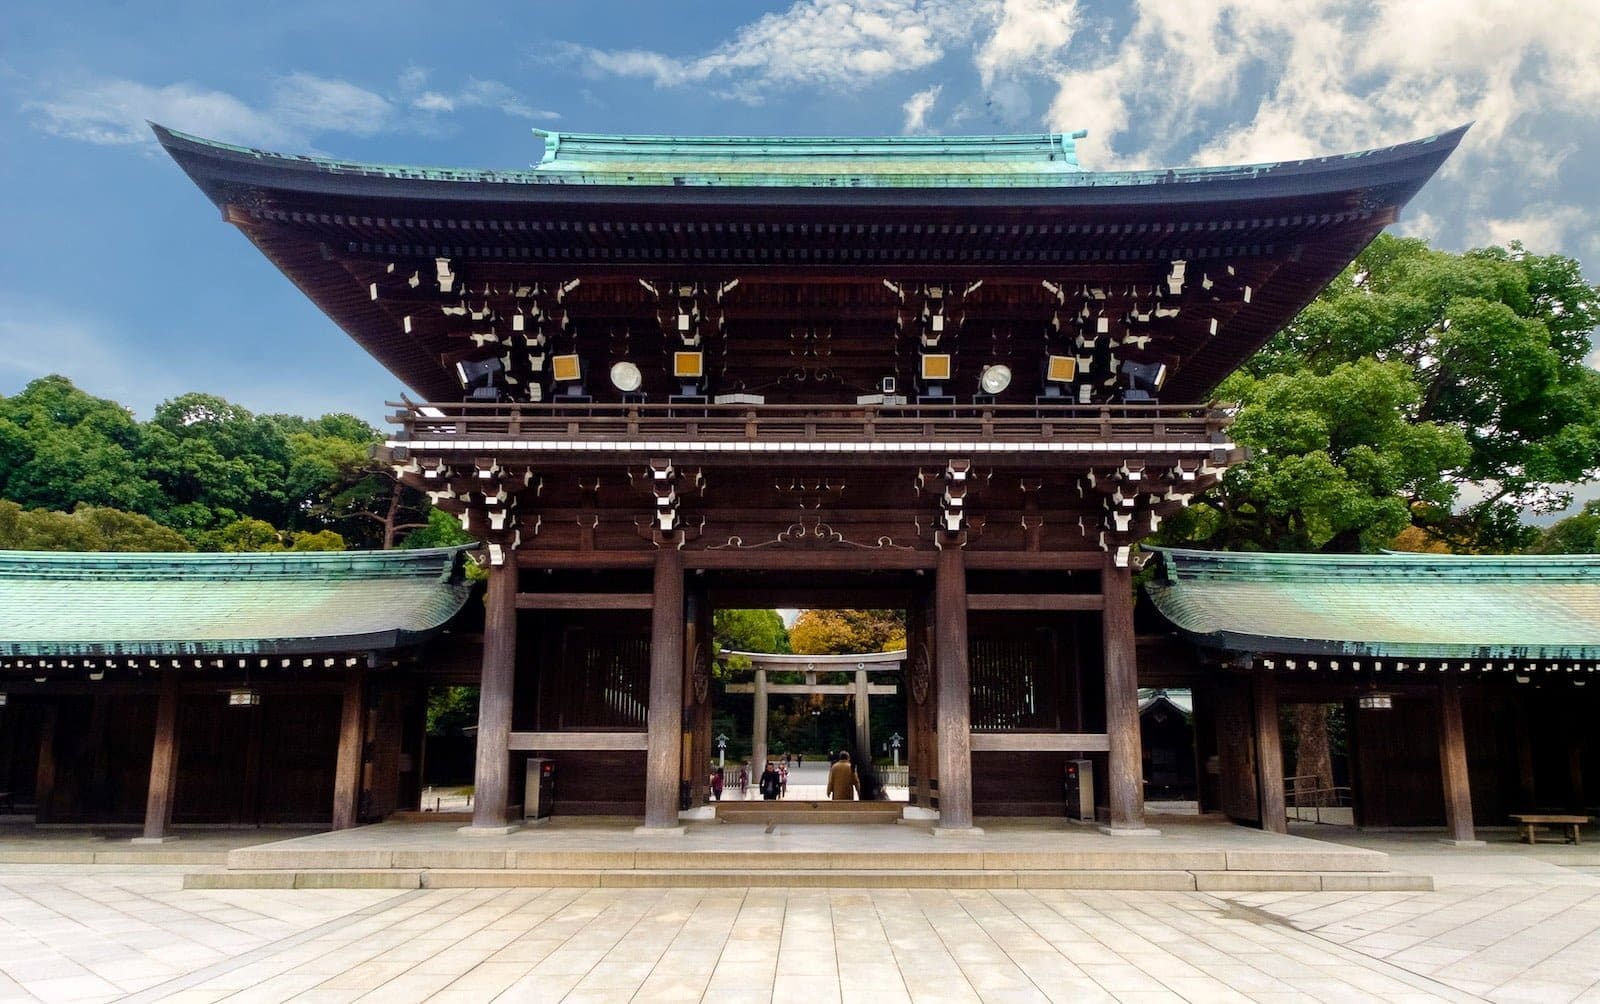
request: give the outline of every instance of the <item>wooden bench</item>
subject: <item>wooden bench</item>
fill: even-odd
[[[1592,821],[1590,816],[1555,814],[1512,814],[1510,818],[1518,822],[1519,834],[1519,841],[1532,845],[1537,843],[1537,832],[1540,826],[1565,827],[1566,831],[1565,842],[1576,845],[1581,843],[1581,826]]]

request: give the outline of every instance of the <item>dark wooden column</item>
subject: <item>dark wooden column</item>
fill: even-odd
[[[1271,671],[1257,670],[1252,676],[1252,696],[1261,828],[1270,832],[1287,833],[1287,824],[1283,762],[1279,720],[1279,709],[1276,688],[1276,678]]]
[[[178,754],[178,733],[177,724],[181,677],[179,670],[168,668],[162,674],[143,834],[137,841],[159,842],[174,839],[169,833],[177,776]]]
[[[1135,633],[1133,621],[1133,590],[1130,567],[1117,565],[1113,555],[1107,554],[1102,571],[1102,625],[1104,678],[1107,728],[1109,743],[1108,770],[1108,793],[1110,829],[1141,830],[1145,829],[1142,766],[1142,751],[1139,715]]]
[[[1469,781],[1468,764],[1460,699],[1460,684],[1453,680],[1444,680],[1439,686],[1439,733],[1441,770],[1448,837],[1446,842],[1462,845],[1479,845],[1475,833]]]
[[[500,830],[512,825],[509,802],[511,765],[509,742],[512,720],[517,639],[516,634],[517,618],[515,602],[517,589],[517,568],[514,554],[507,554],[503,564],[490,567],[487,589],[476,757],[473,829]]]
[[[936,569],[935,598],[935,685],[938,693],[937,716],[939,828],[954,830],[973,827],[970,716],[971,711],[967,597],[964,551],[950,544],[939,551]]]
[[[681,751],[685,625],[683,568],[681,552],[670,541],[657,551],[654,568],[650,692],[647,716],[646,829],[677,828]]]
[[[336,757],[332,818],[332,828],[336,830],[358,826],[361,771],[364,746],[365,690],[365,668],[359,666],[346,670],[343,691],[341,722]]]

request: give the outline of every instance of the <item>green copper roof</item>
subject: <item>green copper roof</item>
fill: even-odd
[[[1074,141],[1086,133],[963,137],[915,136],[871,138],[829,137],[724,137],[638,136],[565,133],[534,129],[544,143],[544,156],[535,169],[539,174],[597,178],[608,175],[631,181],[641,176],[690,183],[688,179],[736,179],[745,184],[792,184],[831,178],[837,183],[911,185],[926,177],[1036,177],[1075,173],[1079,170]]]
[[[1206,552],[1155,548],[1160,560],[1156,576],[1145,588],[1158,609],[1175,626],[1203,646],[1233,652],[1321,653],[1390,658],[1600,660],[1600,556],[1448,556],[1401,553],[1350,556]]]
[[[419,641],[440,627],[461,608],[471,590],[462,573],[460,548],[403,551],[248,554],[0,552],[0,656],[183,655],[324,652],[387,649]]]

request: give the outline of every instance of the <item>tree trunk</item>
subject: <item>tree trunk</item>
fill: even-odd
[[[395,479],[393,485],[388,506],[385,511],[382,522],[383,528],[383,550],[394,549],[398,521],[397,515],[400,508],[403,486],[399,480]]]
[[[1296,739],[1296,750],[1294,770],[1297,804],[1312,804],[1308,793],[1314,789],[1330,789],[1333,783],[1327,720],[1327,706],[1320,704],[1298,703],[1292,706],[1292,716]]]

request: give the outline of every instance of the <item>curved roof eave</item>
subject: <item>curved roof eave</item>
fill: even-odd
[[[579,174],[518,170],[509,171],[414,167],[288,155],[206,140],[151,123],[158,141],[213,200],[221,205],[229,188],[241,185],[307,193],[401,197],[409,199],[581,204],[657,203],[663,187],[673,189],[677,201],[728,204],[838,203],[864,205],[919,204],[930,188],[961,194],[975,205],[1056,204],[1110,205],[1143,203],[1176,204],[1294,196],[1413,181],[1406,198],[1430,176],[1459,143],[1469,125],[1403,144],[1319,158],[1262,164],[1114,172],[1081,171],[956,175],[919,172],[889,172],[885,183],[868,176],[713,173],[659,173],[598,172]]]

